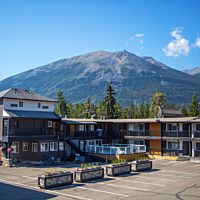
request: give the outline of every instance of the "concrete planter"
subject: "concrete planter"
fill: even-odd
[[[62,172],[64,173],[54,174],[46,175],[42,175],[38,176],[38,186],[43,189],[46,189],[59,186],[68,185],[73,183],[73,173],[69,172]]]
[[[85,169],[81,169],[74,172],[74,177],[75,181],[80,182],[85,182],[98,179],[102,179],[104,176],[104,169],[101,167],[95,167],[97,168]]]
[[[152,168],[152,161],[148,160],[143,160],[139,161],[135,161],[131,163],[131,170],[134,171],[138,171],[136,172],[140,171],[151,170]]]
[[[131,172],[131,164],[125,163],[124,164],[120,164],[112,165],[106,167],[106,175],[109,176],[116,176],[124,174],[127,174]]]

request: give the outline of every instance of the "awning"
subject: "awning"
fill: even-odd
[[[39,111],[29,111],[13,110],[5,110],[9,115],[10,117],[19,118],[28,118],[43,119],[60,119],[60,118],[57,114],[53,112]]]

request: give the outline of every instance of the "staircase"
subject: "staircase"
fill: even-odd
[[[78,148],[80,147],[76,147],[78,146],[71,141],[72,140],[67,140],[66,143],[75,151],[77,151],[75,152],[81,155],[85,154]]]

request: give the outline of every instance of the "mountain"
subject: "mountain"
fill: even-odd
[[[180,104],[189,102],[191,96],[195,91],[200,97],[200,83],[197,78],[180,71],[173,69],[150,57],[140,57],[124,50],[124,51],[115,52],[99,51],[56,61],[49,64],[32,69],[0,81],[0,90],[3,90],[12,87],[26,88],[50,97],[55,97],[58,90],[62,90],[66,98],[69,102],[76,103],[84,102],[89,96],[96,104],[105,94],[106,85],[111,82],[116,90],[119,101],[124,105],[130,104],[134,100],[136,103],[148,101],[153,92],[160,91],[166,93],[169,102],[174,104],[176,103]]]
[[[196,68],[188,69],[184,70],[184,72],[190,75],[200,78],[200,67],[194,67]]]

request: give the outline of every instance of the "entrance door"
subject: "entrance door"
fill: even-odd
[[[183,141],[183,155],[188,156],[189,156],[189,141]]]

